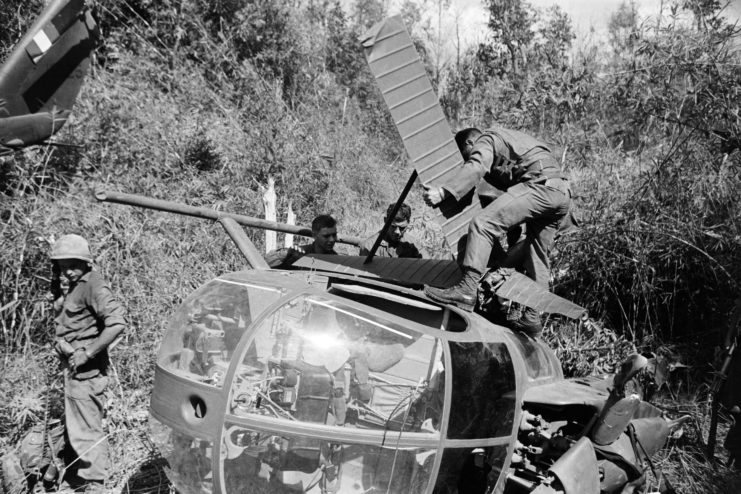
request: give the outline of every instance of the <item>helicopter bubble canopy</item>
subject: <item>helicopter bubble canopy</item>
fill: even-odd
[[[498,465],[504,461],[514,428],[514,368],[505,342],[450,342],[449,334],[408,317],[335,295],[295,280],[286,280],[282,273],[242,273],[238,278],[214,280],[191,295],[174,314],[160,352],[151,405],[152,437],[171,467],[167,475],[180,492],[305,492],[309,493],[426,492],[431,488],[459,482],[466,474],[461,469],[471,454],[483,451]],[[282,286],[274,280],[282,275]]]
[[[161,366],[187,378],[214,386],[221,387],[228,366],[237,345],[255,316],[282,296],[282,291],[276,287],[252,283],[242,283],[224,279],[217,279],[207,284],[192,294],[177,310],[171,319],[169,326],[160,348],[158,361]]]

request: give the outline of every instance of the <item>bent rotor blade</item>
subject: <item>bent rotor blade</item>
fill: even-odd
[[[523,274],[512,270],[508,270],[504,280],[493,292],[498,296],[542,312],[560,314],[573,319],[579,319],[586,313],[586,309],[572,302],[552,293]]]
[[[445,184],[456,173],[456,169],[463,161],[444,113],[411,38],[405,28],[400,15],[381,21],[371,28],[361,39],[369,66],[403,142],[409,158],[418,174],[421,183],[427,186],[439,186]],[[450,198],[435,209],[435,221],[440,224],[447,243],[457,253],[460,238],[466,233],[469,221],[481,208],[477,195],[472,192],[460,201]]]

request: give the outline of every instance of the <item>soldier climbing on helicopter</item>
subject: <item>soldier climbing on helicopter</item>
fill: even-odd
[[[526,134],[496,126],[483,132],[475,127],[459,131],[454,138],[465,160],[454,180],[440,187],[425,187],[424,198],[426,203],[434,208],[450,195],[460,201],[482,178],[505,192],[480,212],[470,223],[466,248],[461,264],[464,275],[458,284],[449,288],[424,287],[426,295],[436,301],[454,304],[470,312],[475,307],[478,283],[488,268],[487,263],[493,248],[510,229],[522,224],[526,225],[526,249],[523,266],[526,274],[537,283],[547,287],[549,280],[549,254],[560,222],[568,214],[571,196],[567,180],[563,176],[560,165],[548,145]],[[527,308],[520,319],[511,323],[514,328],[534,337],[539,335],[542,330],[539,313],[534,309]]]

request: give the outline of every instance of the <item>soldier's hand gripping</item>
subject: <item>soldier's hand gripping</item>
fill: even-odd
[[[56,338],[54,342],[54,348],[58,354],[60,358],[64,360],[68,359],[74,353],[74,349],[71,344],[62,338]]]
[[[447,194],[445,190],[441,187],[434,187],[423,185],[425,190],[423,193],[423,198],[426,204],[431,207],[435,207],[445,199]]]
[[[89,361],[89,358],[87,352],[84,347],[80,347],[75,350],[69,357],[69,364],[75,373],[79,368]]]

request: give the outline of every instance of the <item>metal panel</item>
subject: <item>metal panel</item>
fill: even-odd
[[[443,260],[404,258],[375,258],[372,263],[364,264],[365,256],[344,256],[321,254],[309,254],[294,262],[291,267],[321,271],[328,271],[375,278],[379,278],[414,285],[420,285],[425,284],[438,287],[448,287],[454,285],[460,278],[461,274],[457,262],[450,260]]]
[[[180,432],[213,442],[223,420],[223,411],[226,407],[224,394],[221,389],[198,382],[194,382],[188,375],[178,375],[163,368],[158,364],[155,370],[154,388],[151,395],[150,404],[150,413],[158,420],[164,424]]]
[[[587,310],[576,304],[550,292],[547,288],[538,284],[524,274],[517,272],[512,269],[506,269],[502,268],[497,271],[504,279],[500,285],[495,288],[496,295],[543,312],[560,314],[573,319],[580,319]]]
[[[372,27],[361,39],[369,66],[401,137],[409,158],[418,174],[423,185],[438,186],[445,184],[456,173],[456,169],[463,161],[444,113],[418,54],[400,16],[396,16],[384,20]],[[452,198],[443,202],[435,211],[435,221],[440,224],[446,241],[454,252],[458,252],[458,240],[468,232],[466,228],[471,218],[482,208],[478,200],[471,200],[476,196],[472,193],[458,203]]]
[[[578,380],[563,380],[541,385],[529,387],[525,392],[522,398],[524,402],[543,404],[558,407],[569,405],[580,404],[591,406],[600,411],[609,395],[606,391],[584,384]]]

